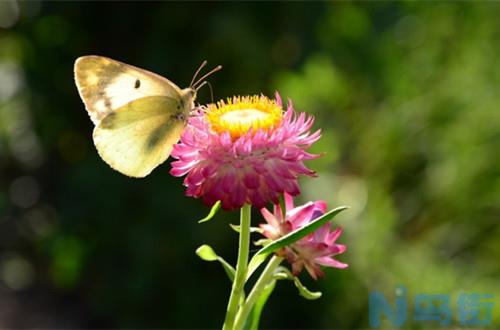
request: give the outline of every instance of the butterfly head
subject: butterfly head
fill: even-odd
[[[191,88],[193,87],[189,87],[182,90],[182,96],[181,105],[184,109],[183,110],[188,112],[192,109],[194,108],[194,102],[196,98],[197,94],[197,89]]]

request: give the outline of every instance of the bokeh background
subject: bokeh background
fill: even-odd
[[[72,64],[79,55],[102,54],[161,74],[186,87],[199,63],[206,58],[213,65],[222,64],[225,69],[211,78],[216,100],[233,95],[280,92],[283,97],[292,99],[298,110],[314,114],[324,136],[312,149],[325,155],[307,164],[319,173],[319,179],[303,178],[301,200],[325,199],[331,207],[347,204],[352,207],[335,220],[346,229],[340,241],[348,245],[348,252],[338,258],[351,265],[347,270],[327,270],[327,276],[315,283],[304,272],[301,277],[311,290],[322,290],[325,296],[313,302],[300,298],[291,282],[279,282],[262,316],[262,328],[368,328],[368,294],[376,289],[392,300],[396,286],[403,285],[408,289],[410,308],[415,294],[450,294],[453,312],[452,329],[459,328],[456,299],[460,293],[486,293],[496,295],[491,328],[500,328],[500,54],[500,7],[498,3],[372,2],[273,2],[269,3],[191,2],[21,2],[1,0],[0,9],[0,328],[217,328],[222,325],[230,284],[218,264],[201,262],[193,252],[205,242],[234,264],[238,237],[227,225],[238,221],[238,213],[220,213],[213,222],[196,224],[209,211],[200,201],[185,197],[181,179],[170,177],[168,161],[143,180],[130,179],[110,169],[98,156],[91,139],[92,127],[73,82]],[[447,328],[438,324],[412,321],[412,309],[404,328]],[[206,88],[199,94],[199,102],[210,102],[210,94]]]

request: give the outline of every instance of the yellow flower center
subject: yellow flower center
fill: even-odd
[[[271,100],[264,96],[246,96],[242,97],[238,96],[231,99],[227,99],[228,102],[220,101],[215,104],[210,104],[206,115],[212,129],[218,133],[229,132],[232,138],[235,139],[251,131],[255,132],[259,129],[268,130],[273,128],[280,124],[282,117],[283,109],[273,100]]]

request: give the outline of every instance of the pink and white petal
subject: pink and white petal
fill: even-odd
[[[314,234],[314,240],[327,243],[325,241],[325,240],[330,232],[331,224],[332,223],[328,222],[322,226],[315,231]]]
[[[301,227],[305,224],[310,222],[314,209],[314,205],[311,201],[301,206],[288,211],[286,215],[286,220],[291,222],[294,226],[296,228]]]
[[[285,207],[287,211],[292,210],[294,207],[293,197],[289,194],[286,192],[285,191],[284,196]]]
[[[198,166],[194,168],[189,173],[186,178],[187,183],[190,185],[200,185],[205,179],[202,173],[202,168]]]
[[[266,208],[261,208],[260,212],[269,225],[270,225],[277,228],[280,224],[278,219],[276,219],[275,215],[272,213]]]
[[[319,266],[315,264],[310,262],[306,262],[305,265],[306,269],[310,275],[314,280],[316,280],[320,277],[322,277],[324,276],[324,272],[321,270]]]
[[[334,245],[329,245],[328,247],[324,249],[323,254],[325,256],[331,256],[341,254],[345,252],[346,251],[346,247],[345,245],[337,244],[332,244]]]
[[[343,269],[348,267],[348,264],[344,263],[341,262],[329,257],[319,257],[321,258],[316,258],[315,260],[318,264],[329,267],[339,268]]]
[[[293,180],[285,180],[285,192],[293,196],[296,196],[300,194],[300,189],[298,183],[296,179],[291,179]]]
[[[292,268],[292,272],[295,276],[299,275],[302,270],[304,266],[304,262],[301,260],[296,260],[292,263],[291,264]]]
[[[315,208],[323,213],[323,214],[326,213],[327,205],[325,201],[321,200],[314,202]]]
[[[273,213],[278,221],[280,223],[284,222],[283,213],[281,206],[279,203],[277,203],[273,205]]]
[[[342,227],[339,227],[334,230],[334,231],[330,233],[327,239],[327,243],[330,244],[331,244],[336,241],[341,234],[343,230]]]
[[[259,226],[262,230],[263,228],[263,235],[268,238],[274,240],[280,237],[280,232],[278,227],[275,227],[268,224],[260,224]]]

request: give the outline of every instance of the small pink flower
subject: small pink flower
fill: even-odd
[[[241,208],[246,202],[258,208],[264,207],[268,202],[277,203],[280,195],[285,192],[297,196],[300,192],[296,177],[302,174],[314,176],[315,172],[307,168],[303,162],[318,157],[305,151],[309,147],[320,138],[320,130],[312,134],[309,131],[313,123],[313,118],[302,113],[296,114],[290,101],[285,112],[280,98],[277,94],[275,101],[263,96],[237,97],[209,105],[207,110],[191,117],[179,143],[175,145],[171,155],[178,160],[172,163],[171,174],[175,176],[187,175],[183,182],[186,187],[186,195],[201,198],[209,207],[218,201],[222,201],[222,207],[227,210]]]
[[[286,247],[278,251],[277,254],[286,258],[291,265],[293,274],[298,275],[305,266],[312,278],[316,279],[324,275],[320,267],[324,266],[338,268],[345,268],[349,266],[334,259],[333,256],[343,253],[346,249],[346,245],[336,244],[335,242],[342,232],[340,227],[331,232],[331,222],[327,223],[314,232]],[[326,203],[322,201],[310,202],[298,207],[294,207],[292,198],[288,193],[284,193],[286,213],[283,213],[279,204],[274,204],[274,214],[265,208],[261,208],[261,212],[267,223],[259,225],[263,230],[263,235],[272,240],[275,240],[306,225],[326,212]]]

